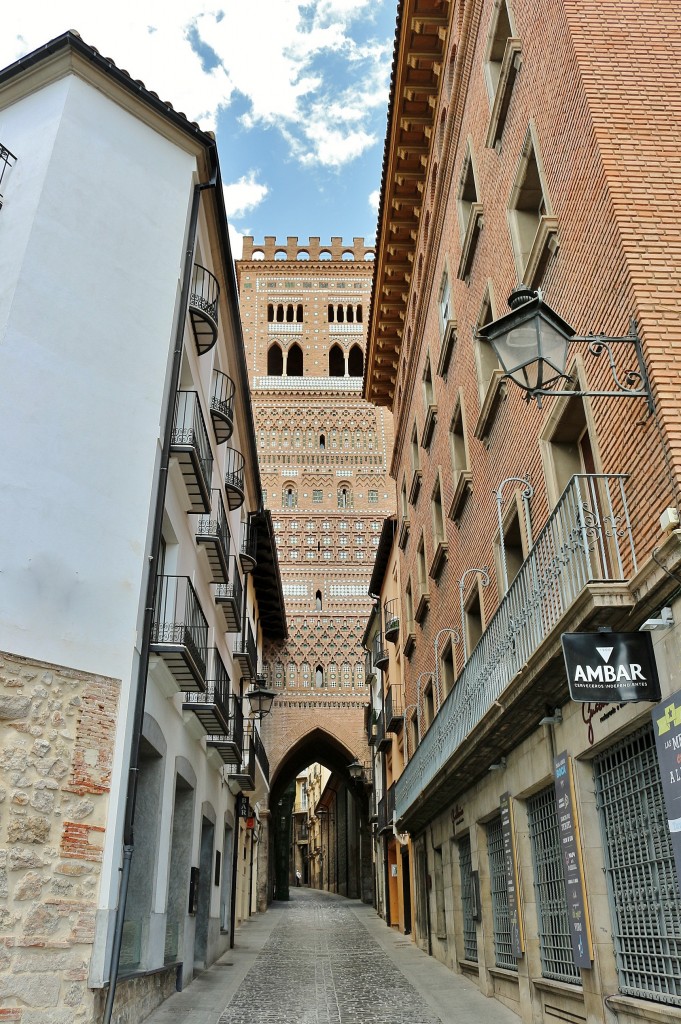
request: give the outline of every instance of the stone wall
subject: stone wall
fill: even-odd
[[[120,687],[119,681],[0,653],[0,1019],[30,1024],[67,1024],[94,1021],[94,1003],[87,981],[94,930]]]

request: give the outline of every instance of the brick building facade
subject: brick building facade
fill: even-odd
[[[664,606],[678,619],[679,533],[659,526],[662,511],[679,505],[679,411],[673,383],[679,379],[678,218],[681,167],[674,139],[680,111],[673,73],[678,4],[502,0],[404,0],[399,11],[369,330],[365,396],[394,413],[395,437],[390,470],[396,482],[401,587],[400,644],[408,715],[394,729],[393,748],[401,739],[407,760],[394,792],[396,828],[411,839],[416,941],[528,1020],[673,1020],[681,1004],[678,913],[681,906],[655,753],[651,703],[581,704],[570,700],[560,644],[561,633],[652,629],[664,698],[678,689],[679,634]],[[526,403],[518,387],[506,380],[493,349],[477,332],[507,313],[506,297],[521,282],[542,294],[579,334],[628,335],[635,320],[652,386],[654,413],[642,398],[565,396]],[[574,774],[587,905],[589,967],[575,963],[563,880],[554,788],[554,755],[566,750]],[[576,343],[570,347],[565,388],[589,393],[617,388],[606,358]],[[517,862],[518,913],[509,901],[501,811],[509,793]],[[620,381],[637,362],[616,350]],[[511,935],[514,922],[521,931],[520,950]]]
[[[364,713],[367,695],[361,639],[371,600],[368,595],[371,572],[384,517],[394,508],[394,486],[387,472],[392,443],[392,416],[364,401],[361,395],[368,308],[373,268],[373,252],[360,237],[347,244],[338,237],[323,245],[317,237],[303,242],[292,236],[283,244],[268,236],[260,245],[247,236],[237,268],[244,338],[247,352],[260,465],[266,506],[272,511],[289,631],[286,642],[265,647],[265,671],[277,696],[274,713],[262,725],[272,765],[273,788],[291,775],[296,763],[321,760],[343,773],[350,760],[367,758]]]

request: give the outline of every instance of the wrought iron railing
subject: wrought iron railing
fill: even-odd
[[[375,717],[375,742],[378,747],[385,737],[385,721],[383,711],[380,711]]]
[[[216,602],[232,601],[237,609],[241,611],[243,592],[243,586],[236,562],[236,558],[233,555],[229,560],[229,582],[225,584],[217,584],[215,590],[215,598]]]
[[[254,673],[257,662],[257,652],[255,638],[249,621],[246,627],[246,635],[239,637],[234,641],[233,652],[236,655],[242,654],[247,656],[250,660]]]
[[[157,576],[156,582],[151,640],[152,644],[186,647],[205,677],[206,654],[208,639],[208,624],[195,591],[188,576]]]
[[[382,669],[389,663],[389,655],[387,647],[385,645],[383,634],[379,632],[375,634],[372,644],[372,648],[373,662],[375,666]]]
[[[235,388],[233,381],[228,375],[216,370],[213,372],[213,382],[211,396],[211,411],[229,420],[233,419],[233,412]]]
[[[218,319],[219,291],[219,285],[215,276],[199,264],[194,264],[190,295],[190,305],[200,310],[212,319],[217,325]]]
[[[400,605],[399,598],[395,598],[385,603],[384,608],[384,635],[387,640],[391,640],[399,635],[399,609]]]
[[[257,541],[257,529],[256,524],[251,521],[244,521],[241,525],[241,536],[240,551],[241,555],[255,562],[256,561]]]
[[[389,686],[386,696],[385,707],[385,716],[386,728],[390,729],[404,716],[402,696],[394,684]]]
[[[260,765],[265,780],[269,783],[270,767],[266,751],[256,726],[254,723],[253,728],[252,738],[255,754]]]
[[[198,395],[195,391],[178,391],[176,396],[175,413],[171,442],[171,446],[175,447],[192,448],[196,451],[206,490],[210,491],[213,460],[208,433],[200,406]]]
[[[226,448],[225,453],[225,483],[227,487],[235,488],[243,492],[244,490],[244,457],[238,450],[231,448]]]
[[[230,537],[227,517],[220,490],[213,490],[211,496],[211,512],[199,515],[196,532],[196,537],[215,537],[222,546],[225,560],[229,559],[230,551]]]
[[[189,704],[193,703],[200,704],[210,703],[214,704],[225,721],[229,720],[230,688],[230,679],[217,648],[213,647],[209,651],[209,666],[205,692],[186,692],[184,699],[185,703]]]
[[[371,651],[367,651],[365,655],[365,679],[368,684],[375,675],[375,673]]]
[[[0,144],[0,209],[3,202],[3,181],[6,175],[13,165],[16,160],[16,158],[7,148]]]
[[[386,824],[389,828],[391,826],[394,818],[395,804],[395,782],[388,789],[386,795]]]
[[[379,799],[377,806],[377,827],[379,832],[385,830],[387,823],[387,798],[385,794]]]
[[[637,569],[631,524],[624,486],[626,474],[607,475],[577,475],[572,478],[460,674],[454,686],[396,784],[398,818],[403,817],[420,792],[424,789],[502,694],[515,675],[523,668],[589,582],[625,582]]]

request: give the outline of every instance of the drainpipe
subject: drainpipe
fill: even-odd
[[[239,856],[240,846],[241,819],[237,814],[235,825],[235,835],[233,845],[232,876],[232,882],[230,898],[230,949],[234,948],[235,941],[236,911],[236,906]],[[236,798],[237,810],[243,792],[240,790]]]
[[[139,664],[136,680],[127,791],[124,820],[123,855],[118,904],[115,917],[114,933],[109,972],[109,983],[102,1024],[110,1024],[118,977],[131,864],[134,848],[134,835],[133,831],[139,773],[139,758],[147,684],[157,571],[161,547],[163,518],[169,469],[171,441],[176,397],[180,376],[184,337],[194,259],[194,251],[201,195],[204,190],[215,187],[217,179],[217,159],[214,149],[211,153],[212,171],[211,181],[194,185],[184,262],[182,284],[172,363],[162,436],[162,452],[155,501],[151,546],[148,557],[148,574]]]

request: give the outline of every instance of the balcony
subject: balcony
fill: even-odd
[[[626,584],[637,568],[623,475],[579,475],[572,478],[428,730],[396,784],[397,816],[412,829],[418,828],[487,771],[488,765],[533,730],[548,705],[554,708],[569,699],[560,643],[561,632],[596,630],[599,625],[622,626],[634,601]]]
[[[229,731],[229,720],[230,678],[217,649],[211,647],[208,674],[205,691],[186,693],[182,709],[194,713],[208,734],[226,735]]]
[[[222,584],[218,584],[215,589],[214,596],[215,603],[221,610],[225,620],[226,632],[233,633],[241,631],[242,617],[243,588],[235,556],[229,558],[229,566],[228,581]]]
[[[386,733],[384,712],[382,711],[377,715],[376,726],[376,746],[378,751],[386,751],[391,749],[392,745],[392,738],[390,734]]]
[[[195,536],[197,544],[202,546],[206,552],[212,575],[212,582],[226,584],[229,578],[229,568],[230,538],[226,514],[220,492],[215,489],[212,493],[212,505],[210,513],[199,516]]]
[[[9,171],[16,161],[16,157],[7,148],[0,144],[0,209],[4,201],[3,197],[4,193],[4,181]]]
[[[208,748],[216,749],[224,763],[240,767],[242,757],[244,738],[244,725],[243,714],[240,701],[235,695],[230,695],[228,707],[229,715],[228,730],[207,735],[206,744]]]
[[[238,662],[242,672],[243,678],[248,681],[253,681],[256,675],[257,655],[256,644],[250,622],[247,622],[246,635],[235,639],[233,647],[233,654],[234,660]]]
[[[213,374],[213,383],[210,404],[210,412],[217,444],[221,444],[229,439],[233,432],[233,419],[235,386],[230,377],[216,369]]]
[[[367,736],[367,742],[369,746],[373,746],[376,740],[376,716],[373,707],[369,703],[365,708],[365,725]]]
[[[365,654],[365,682],[368,684],[375,678],[376,674],[371,651],[367,651]]]
[[[244,457],[238,450],[228,447],[226,451],[225,468],[225,480],[224,480],[228,503],[230,510],[235,510],[243,504],[245,496],[244,471]]]
[[[229,781],[236,783],[243,792],[253,792],[256,787],[256,753],[253,741],[253,736],[247,733],[244,738],[242,758],[238,770],[228,776]]]
[[[400,729],[404,721],[404,716],[402,692],[395,685],[391,685],[388,689],[385,705],[385,726],[387,732],[395,733]]]
[[[392,831],[395,809],[395,783],[392,783],[387,791],[386,798],[386,824],[390,831]]]
[[[269,762],[264,745],[260,737],[257,727],[253,724],[252,738],[256,760],[260,767],[265,781],[269,784],[270,770]]]
[[[397,598],[385,603],[384,608],[384,636],[386,641],[396,644],[399,637],[399,600]]]
[[[248,573],[254,570],[257,563],[256,553],[257,549],[257,528],[255,522],[241,522],[241,528],[240,551],[240,561],[241,567],[244,573]]]
[[[380,632],[375,634],[372,643],[372,653],[374,666],[382,670],[388,666],[389,660],[389,653],[383,638],[383,634]]]
[[[210,512],[211,483],[213,458],[208,435],[201,410],[197,393],[193,391],[178,391],[175,402],[175,413],[171,439],[171,454],[177,458],[185,483],[189,498],[191,512]]]
[[[193,270],[189,300],[189,313],[198,354],[203,354],[212,348],[217,338],[218,322],[219,286],[216,278],[205,268],[195,263]]]
[[[204,691],[206,674],[206,655],[208,636],[208,624],[193,587],[187,576],[157,576],[155,592],[150,651],[163,660],[176,682],[179,690],[192,691]]]

